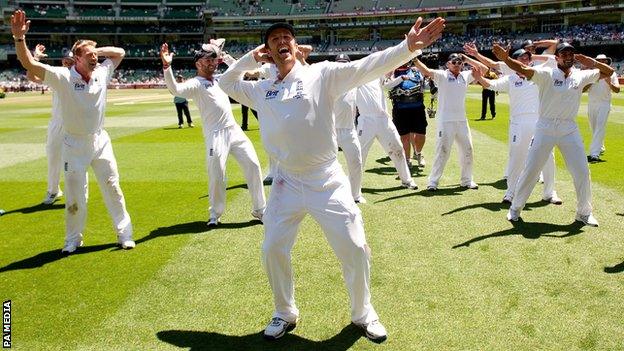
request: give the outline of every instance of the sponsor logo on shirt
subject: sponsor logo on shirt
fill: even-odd
[[[554,82],[554,86],[559,87],[563,86],[563,81],[561,80],[555,79]]]
[[[448,77],[448,82],[455,82],[456,80],[456,78],[451,76]]]
[[[521,80],[517,81],[514,82],[515,87],[519,87],[523,86],[523,81]]]
[[[84,91],[86,86],[84,83],[74,83],[74,90],[77,91]]]
[[[270,90],[268,91],[267,91],[265,96],[265,100],[269,100],[274,99],[276,98],[279,92],[279,90]]]

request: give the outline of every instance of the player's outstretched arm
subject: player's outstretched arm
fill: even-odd
[[[498,62],[494,61],[478,52],[475,42],[464,43],[463,49],[465,54],[473,57],[481,63],[491,69],[498,69]]]
[[[30,25],[30,21],[26,19],[25,11],[17,10],[11,17],[11,31],[14,39],[17,57],[24,68],[31,73],[31,75],[38,77],[43,80],[45,76],[46,71],[43,65],[35,59],[30,53],[25,41],[25,36],[29,29]]]
[[[574,56],[575,60],[584,66],[590,68],[594,68],[599,70],[602,77],[610,77],[614,73],[614,69],[608,65],[600,62],[590,57],[586,56],[582,54],[575,54]]]
[[[168,44],[164,43],[161,45],[160,56],[161,60],[163,64],[163,73],[166,86],[169,91],[172,95],[187,98],[192,98],[193,92],[195,91],[196,85],[189,81],[182,83],[177,83],[174,77],[173,72],[171,65],[173,58],[174,54],[171,52],[169,52]]]
[[[504,62],[510,68],[516,72],[526,77],[530,80],[533,76],[535,72],[533,69],[524,65],[520,62],[511,58],[509,54],[508,48],[504,48],[498,44],[496,42],[493,46],[492,50],[494,54],[499,60]]]
[[[416,57],[413,61],[414,64],[417,69],[425,76],[433,79],[433,73],[431,69],[430,69],[422,62],[417,58]]]

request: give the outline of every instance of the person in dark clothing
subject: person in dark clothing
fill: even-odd
[[[251,111],[256,119],[257,120],[258,119],[257,112],[253,109],[251,109],[248,106],[241,104],[241,113],[242,117],[241,128],[244,131],[248,130],[248,111],[251,110]],[[259,74],[256,73],[252,74],[246,74],[243,79],[246,80],[258,80],[258,75]]]
[[[194,127],[194,125],[191,118],[187,99],[182,97],[174,96],[174,103],[176,107],[178,119],[178,128],[183,128],[184,121],[183,116],[183,112],[186,117],[188,127]],[[177,75],[176,78],[177,82],[180,83],[183,81],[183,77],[181,75]]]
[[[483,88],[482,93],[482,110],[480,120],[485,120],[486,116],[488,101],[490,106],[490,112],[493,120],[496,115],[495,100],[496,92],[489,89]],[[491,80],[499,78],[492,70],[488,70],[484,77]]]

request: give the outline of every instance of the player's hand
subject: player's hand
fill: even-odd
[[[468,42],[463,45],[463,49],[466,54],[472,56],[474,56],[478,55],[478,50],[476,44],[473,42]]]
[[[475,80],[479,80],[483,75],[480,68],[477,66],[471,66],[471,69],[473,77]]]
[[[265,63],[274,63],[274,62],[271,56],[270,56],[268,48],[263,44],[261,44],[252,51],[253,56],[256,61],[256,62]]]
[[[168,44],[164,42],[161,46],[160,52],[160,56],[164,67],[167,67],[171,65],[173,58],[174,54],[173,52],[169,52]]]
[[[574,60],[578,62],[585,67],[590,68],[594,68],[596,64],[597,61],[590,57],[586,56],[582,54],[574,54]]]
[[[30,24],[30,20],[26,20],[26,16],[24,11],[20,10],[16,10],[11,17],[11,31],[13,36],[17,38],[23,38],[28,31]]]
[[[509,56],[509,47],[505,48],[499,44],[494,42],[492,50],[493,54],[497,57],[497,59],[501,61],[505,61]]]
[[[302,61],[306,61],[313,49],[314,48],[310,45],[297,45],[297,51],[296,56],[297,60]]]
[[[37,44],[35,48],[34,53],[33,55],[36,60],[39,60],[48,56],[45,52],[46,49],[44,45],[42,44]]]
[[[401,78],[401,79],[405,81],[405,80],[409,80],[410,78],[410,77],[406,75],[402,75]]]
[[[423,21],[422,17],[418,17],[415,23],[411,28],[409,32],[406,36],[409,50],[413,52],[416,50],[422,49],[430,45],[441,36],[445,26],[445,20],[439,16],[433,20],[426,26],[424,28],[420,28]]]

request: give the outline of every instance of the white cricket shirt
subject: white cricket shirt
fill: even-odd
[[[216,75],[212,81],[199,76],[189,79],[182,83],[177,83],[175,80],[170,66],[164,72],[165,84],[172,95],[187,98],[192,98],[198,107],[202,118],[202,127],[205,136],[214,131],[226,128],[236,124],[232,111],[231,105],[228,97],[218,85],[218,78]]]
[[[491,80],[489,89],[501,92],[506,92],[509,94],[510,108],[510,122],[517,122],[528,119],[536,121],[539,115],[539,88],[535,83],[519,76],[515,71],[513,74],[504,76],[495,80]]]
[[[326,61],[305,66],[297,62],[288,74],[281,81],[274,78],[261,81],[242,81],[244,72],[257,68],[257,64],[251,52],[247,53],[224,74],[220,81],[221,88],[233,98],[257,111],[263,144],[268,153],[277,163],[278,167],[291,172],[305,172],[317,169],[335,162],[337,153],[336,134],[333,114],[336,98],[349,90],[377,78],[419,54],[419,50],[411,53],[405,40],[401,44],[372,54],[362,59],[344,63],[330,62]]]
[[[339,129],[340,128],[352,129],[355,127],[354,122],[355,117],[356,113],[356,89],[351,89],[336,99],[334,107],[335,128]]]
[[[562,71],[558,68],[554,69],[542,66],[540,67],[535,67],[533,76],[530,80],[538,85],[539,89],[540,111],[540,118],[557,119],[575,120],[577,115],[583,90],[586,85],[597,81],[600,75],[599,69],[583,70],[572,70],[567,79]]]
[[[63,67],[55,67],[47,65],[43,65],[46,71],[44,82],[55,90],[60,106],[60,116],[62,117],[64,130],[71,134],[80,135],[93,134],[102,129],[105,112],[107,91],[107,86],[114,71],[114,63],[108,58],[102,64],[98,64],[92,74],[89,82],[85,82],[80,74],[76,71],[74,65],[70,69]]]
[[[604,79],[600,79],[597,83],[592,84],[588,91],[589,103],[593,104],[597,104],[604,103],[610,104],[612,96],[612,92],[611,89]],[[609,79],[613,85],[619,86],[618,78],[617,77],[617,73],[614,72]]]
[[[359,111],[360,115],[371,117],[388,118],[387,105],[386,98],[382,86],[384,78],[378,78],[356,88],[357,89],[356,100],[356,105]]]
[[[474,81],[471,71],[462,71],[457,77],[448,70],[431,70],[434,81],[438,87],[438,103],[437,116],[438,122],[459,121],[466,121],[466,116],[465,100],[467,89],[469,84]]]

